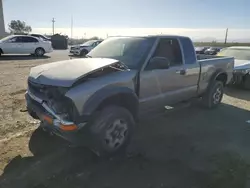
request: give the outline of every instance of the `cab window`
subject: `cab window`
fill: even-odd
[[[182,55],[179,43],[177,39],[171,39],[163,38],[165,39],[160,39],[160,40],[156,49],[152,57],[163,57],[169,60],[170,64],[170,66],[176,66],[181,65],[183,64]]]

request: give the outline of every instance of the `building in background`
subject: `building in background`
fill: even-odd
[[[3,11],[3,5],[2,1],[4,0],[0,0],[0,38],[6,36],[7,33],[5,31],[4,16]]]

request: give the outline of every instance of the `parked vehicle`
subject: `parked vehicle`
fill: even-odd
[[[45,41],[51,41],[51,39],[43,35],[39,34],[31,34],[29,35],[40,39],[41,39]]]
[[[33,54],[37,56],[42,56],[46,53],[49,53],[53,51],[50,41],[45,41],[32,36],[24,35],[13,35],[4,38],[0,40],[0,55],[3,54]]]
[[[196,54],[205,54],[205,51],[210,47],[195,47],[195,50]]]
[[[55,34],[51,36],[51,41],[53,49],[68,49],[68,37],[67,35]]]
[[[178,36],[162,36],[132,37],[111,37],[105,40],[82,59],[75,59],[42,65],[32,68],[28,80],[28,89],[26,93],[27,109],[31,116],[42,121],[41,127],[50,131],[77,145],[86,145],[99,155],[109,155],[119,153],[125,149],[134,133],[135,123],[139,119],[157,112],[163,112],[166,105],[174,107],[182,102],[197,98],[202,98],[202,103],[208,108],[215,108],[220,104],[223,96],[223,88],[231,80],[234,63],[234,58],[226,57],[206,56],[197,60],[193,44],[189,38]]]
[[[71,53],[78,56],[84,56],[88,53],[103,41],[104,40],[90,40],[80,45],[76,45],[71,47],[70,49],[70,53]]]
[[[216,55],[219,51],[220,53],[220,49],[222,48],[216,47],[211,47],[207,49],[204,51],[204,54],[209,55]]]
[[[250,89],[250,47],[247,47],[233,46],[223,49],[219,54],[218,52],[218,56],[225,56],[234,57],[235,59],[235,63],[234,67],[233,78],[232,83],[235,84],[241,85],[246,89]]]

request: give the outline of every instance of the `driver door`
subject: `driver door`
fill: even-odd
[[[164,58],[168,60],[165,66],[163,66],[159,63],[155,61],[149,61],[145,69],[141,72],[140,83],[140,107],[143,112],[155,111],[159,108],[164,110],[164,106],[173,104],[184,100],[190,96],[186,95],[185,89],[188,83],[185,80],[185,74],[181,50],[178,39],[172,38],[161,38],[151,59],[158,57]],[[157,65],[152,65],[151,63],[155,63]]]

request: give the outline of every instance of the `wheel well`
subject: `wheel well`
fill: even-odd
[[[223,82],[224,85],[226,85],[227,81],[227,74],[225,73],[221,73],[217,75],[215,79],[215,80]]]
[[[0,47],[0,53],[3,53],[3,51]]]
[[[101,103],[98,107],[97,110],[100,110],[107,106],[112,105],[114,105],[121,106],[127,109],[133,116],[135,120],[137,120],[138,110],[138,100],[133,95],[129,94],[117,94],[107,98],[103,101]]]
[[[40,47],[39,47],[34,50],[36,51],[37,49],[41,49],[45,52],[44,48]]]
[[[87,49],[83,49],[82,51],[81,49],[81,52],[85,52],[88,53],[88,50]]]

